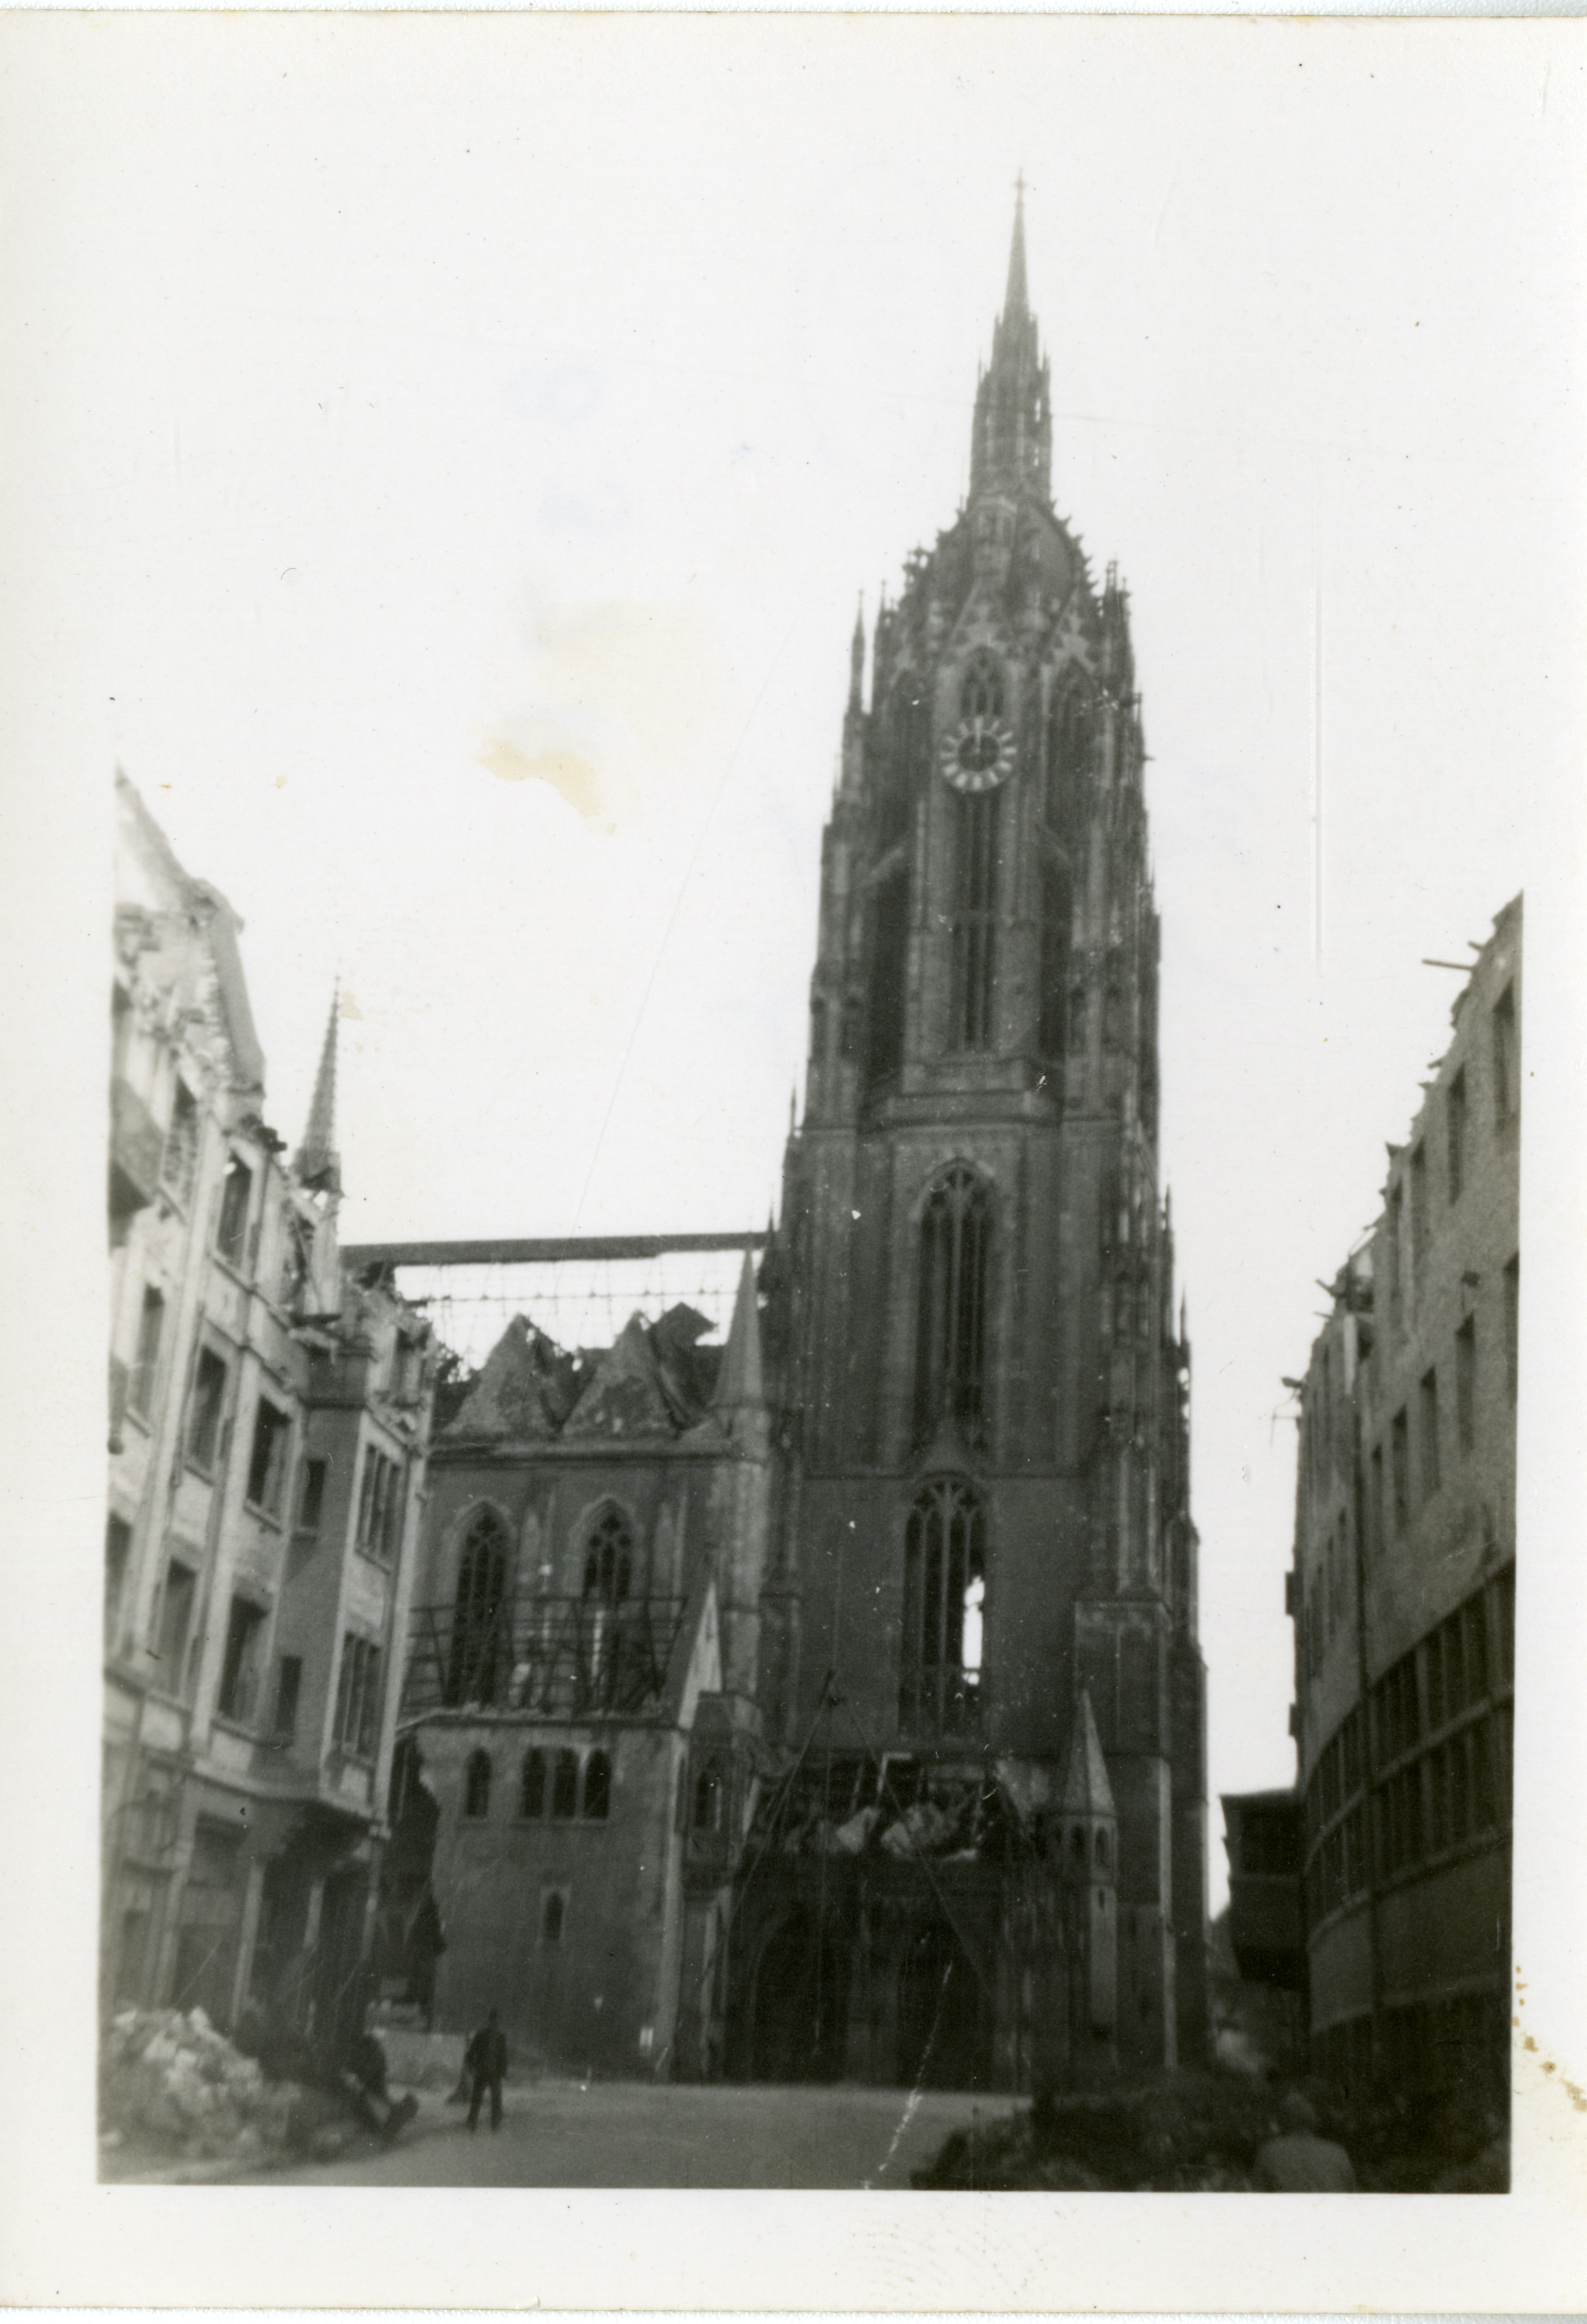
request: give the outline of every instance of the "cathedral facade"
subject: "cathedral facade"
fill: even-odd
[[[967,501],[853,648],[839,781],[825,837],[804,1117],[789,1138],[781,1218],[742,1285],[725,1352],[695,1347],[700,1319],[678,1309],[576,1360],[519,1322],[437,1435],[406,1704],[391,1923],[434,1930],[425,2001],[437,2025],[463,2027],[487,2000],[549,2059],[614,2070],[1033,2088],[1196,2061],[1205,2047],[1204,1693],[1188,1480],[1188,1352],[1158,1165],[1158,922],[1148,865],[1142,733],[1125,595],[1111,568],[1100,589],[1052,501],[1050,380],[1027,296],[1023,219],[1017,216],[1004,305],[976,395]]]

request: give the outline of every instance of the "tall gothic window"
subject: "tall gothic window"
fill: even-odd
[[[906,1732],[940,1734],[964,1733],[975,1725],[981,1674],[982,1605],[984,1592],[984,1517],[980,1499],[971,1486],[957,1478],[937,1478],[924,1486],[911,1508],[905,1533],[904,1633],[900,1711]]]
[[[982,650],[973,656],[965,672],[961,689],[961,715],[965,718],[1002,716],[1004,708],[1004,692],[1001,673],[993,657]]]
[[[906,672],[892,690],[890,732],[883,766],[878,838],[881,850],[890,849],[909,829],[912,807],[930,757],[930,709],[926,680],[917,674]]]
[[[595,1522],[587,1538],[583,1583],[583,1598],[613,1609],[628,1598],[632,1581],[632,1534],[627,1521],[618,1509],[606,1509]]]
[[[511,1658],[507,1634],[506,1574],[510,1543],[505,1524],[493,1509],[480,1509],[468,1528],[459,1564],[447,1674],[447,1700],[453,1704],[494,1702],[507,1675]]]
[[[1068,881],[1056,864],[1046,863],[1041,872],[1041,940],[1038,1002],[1038,1048],[1044,1058],[1057,1059],[1065,1055],[1068,991],[1070,936],[1070,899]]]
[[[991,1237],[991,1204],[985,1185],[962,1164],[949,1170],[928,1195],[921,1224],[916,1393],[917,1439],[924,1443],[943,1422],[955,1422],[972,1448],[983,1440],[985,1414],[985,1351],[988,1270]]]
[[[867,1082],[873,1084],[893,1077],[901,1066],[904,1045],[909,929],[909,873],[902,866],[883,881],[873,895],[865,1055]]]
[[[1043,816],[1049,828],[1058,832],[1073,833],[1083,807],[1093,754],[1093,730],[1090,709],[1079,689],[1072,685],[1055,700],[1048,716]]]
[[[988,1048],[992,1042],[997,886],[1000,849],[1001,792],[995,790],[958,796],[955,801],[956,825],[952,1047],[973,1050]]]

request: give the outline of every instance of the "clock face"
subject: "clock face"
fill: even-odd
[[[963,719],[941,747],[941,765],[945,780],[961,792],[981,792],[993,788],[1004,781],[1013,770],[1015,756],[1014,735],[1000,718],[991,714],[977,714]]]

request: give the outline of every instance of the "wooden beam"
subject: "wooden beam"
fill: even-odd
[[[644,1259],[676,1253],[759,1250],[767,1242],[767,1231],[694,1234],[570,1237],[511,1240],[432,1241],[345,1244],[340,1250],[343,1262],[355,1271],[377,1265],[401,1267],[438,1267],[555,1261],[569,1259]]]

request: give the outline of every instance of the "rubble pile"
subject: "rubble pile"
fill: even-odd
[[[992,2190],[1234,2191],[1250,2189],[1255,2150],[1276,2128],[1272,2094],[1246,2075],[1185,2073],[1101,2092],[1056,2095],[1029,2109],[953,2133],[928,2170],[913,2174],[916,2186]]]
[[[288,2151],[301,2136],[305,2094],[294,2082],[268,2080],[256,2060],[245,2056],[216,2030],[202,2008],[184,2013],[172,2009],[127,2009],[111,2020],[103,2048],[101,2071],[102,2143],[112,2147],[125,2143],[173,2151],[186,2159],[220,2159],[263,2163]]]

